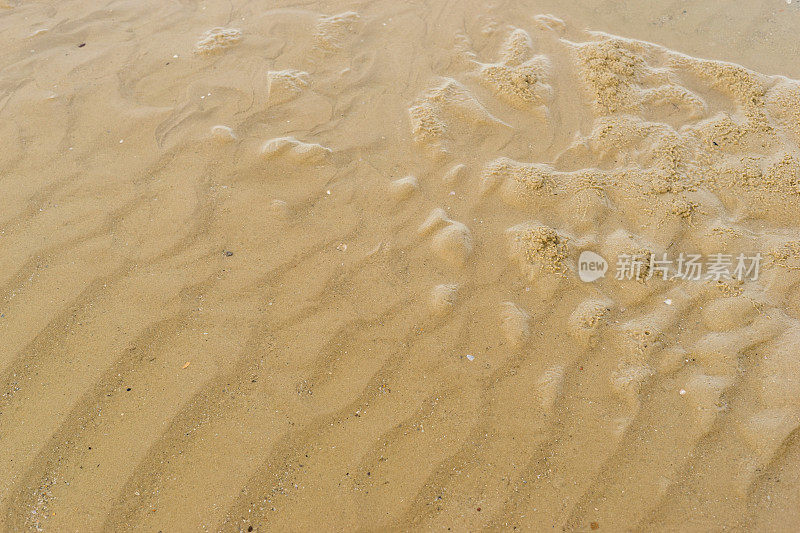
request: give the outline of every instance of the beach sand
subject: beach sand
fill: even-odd
[[[270,531],[428,530],[613,531],[796,530],[800,515],[800,72],[800,1],[418,1],[212,2],[121,0],[112,2],[3,0],[0,4],[0,393],[0,531]],[[650,263],[626,273],[623,259],[680,258],[682,253],[730,259],[729,276],[683,277],[676,261],[663,277]],[[605,277],[584,282],[579,256],[607,260]],[[737,258],[757,258],[760,271],[733,276]]]

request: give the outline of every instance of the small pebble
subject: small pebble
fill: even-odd
[[[473,361],[475,357],[473,355],[467,354],[466,357],[469,361]]]

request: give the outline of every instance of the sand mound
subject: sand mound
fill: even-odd
[[[195,51],[200,54],[209,54],[218,52],[234,45],[240,41],[242,36],[241,30],[234,28],[228,28],[216,27],[205,32],[201,38],[195,45]]]

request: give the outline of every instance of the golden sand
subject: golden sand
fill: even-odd
[[[731,1],[449,2],[181,2],[6,2],[0,4],[0,135],[0,381],[0,530],[6,531],[555,530],[796,530],[800,514],[800,183],[800,5],[785,0]],[[762,256],[760,276],[682,278],[651,263],[615,277],[616,258],[643,259],[684,254]],[[606,277],[582,282],[578,259],[587,251],[609,261]]]

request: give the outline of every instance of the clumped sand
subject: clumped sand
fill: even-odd
[[[0,139],[0,529],[58,531],[478,530],[793,530],[800,517],[800,73],[796,37],[800,7],[783,2],[509,2],[315,2],[303,4],[122,2],[101,7],[77,0],[50,5],[15,1],[0,4]],[[615,258],[687,254],[762,254],[759,279],[664,279],[648,267],[615,280]],[[589,250],[611,261],[607,276],[587,284],[578,278],[577,258]]]

